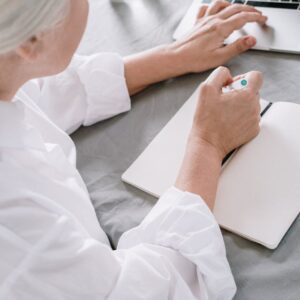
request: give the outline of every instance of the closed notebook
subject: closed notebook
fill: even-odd
[[[269,106],[261,121],[261,130],[258,136],[235,152],[223,165],[218,187],[215,205],[213,213],[221,227],[272,249],[276,248],[283,237],[297,216],[300,210],[300,105],[286,102],[276,102],[270,106],[267,101],[261,100],[261,111]],[[197,90],[122,176],[124,181],[157,197],[161,196],[168,188],[174,184],[183,159],[188,135],[190,131],[198,97]]]

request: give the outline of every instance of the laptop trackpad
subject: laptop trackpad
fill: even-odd
[[[246,25],[244,28],[234,32],[226,41],[226,45],[233,42],[239,38],[243,36],[250,35],[255,36],[257,40],[257,43],[255,47],[253,47],[257,49],[268,50],[274,46],[276,39],[275,33],[275,29],[273,27],[269,26],[262,26],[255,23],[254,23]]]
[[[242,29],[234,32],[226,41],[226,43],[230,43],[234,41],[238,38],[242,36],[248,35],[252,35],[256,37],[257,41],[257,45],[254,47],[255,49],[284,51],[293,52],[293,51],[298,52],[300,51],[300,44],[298,36],[298,28],[300,28],[300,11],[295,11],[283,9],[265,8],[259,8],[269,18],[266,26],[262,26],[256,23],[249,23]]]

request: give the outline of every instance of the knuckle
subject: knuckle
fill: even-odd
[[[263,74],[261,72],[257,71],[252,71],[249,73],[251,80],[255,85],[256,87],[257,92],[261,87],[263,83]]]
[[[253,71],[253,74],[255,78],[259,81],[262,81],[263,79],[263,74],[259,71]]]
[[[221,66],[217,68],[216,72],[221,73],[223,73],[221,74],[225,77],[231,77],[231,75],[230,71],[227,67]]]
[[[249,17],[249,13],[248,13],[244,11],[242,11],[241,13],[240,11],[240,15],[241,19],[247,19]]]
[[[215,25],[215,30],[219,35],[222,31],[222,23],[219,19],[218,21]]]
[[[205,83],[201,83],[199,92],[200,94],[200,96],[202,96],[206,94],[209,88],[208,87],[207,83],[203,82]]]
[[[233,13],[237,13],[243,9],[244,5],[238,4],[234,4],[233,3],[232,8]]]
[[[235,4],[234,6],[239,10],[243,10],[246,6],[243,4]]]
[[[222,24],[221,20],[217,19],[215,21],[211,26],[211,31],[213,32],[220,33],[222,29]]]
[[[210,93],[214,90],[214,88],[212,84],[205,82],[201,84],[200,87],[200,94],[202,95],[206,95]]]
[[[229,69],[228,68],[224,66],[220,66],[220,68],[219,66],[217,70],[220,72],[225,73],[229,73]]]

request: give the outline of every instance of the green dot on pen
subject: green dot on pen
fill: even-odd
[[[246,86],[247,84],[247,80],[243,79],[241,82],[242,87],[243,86]]]

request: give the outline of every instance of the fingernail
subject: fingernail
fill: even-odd
[[[247,37],[245,40],[246,45],[250,47],[254,46],[256,42],[256,40],[255,39],[251,37]]]

